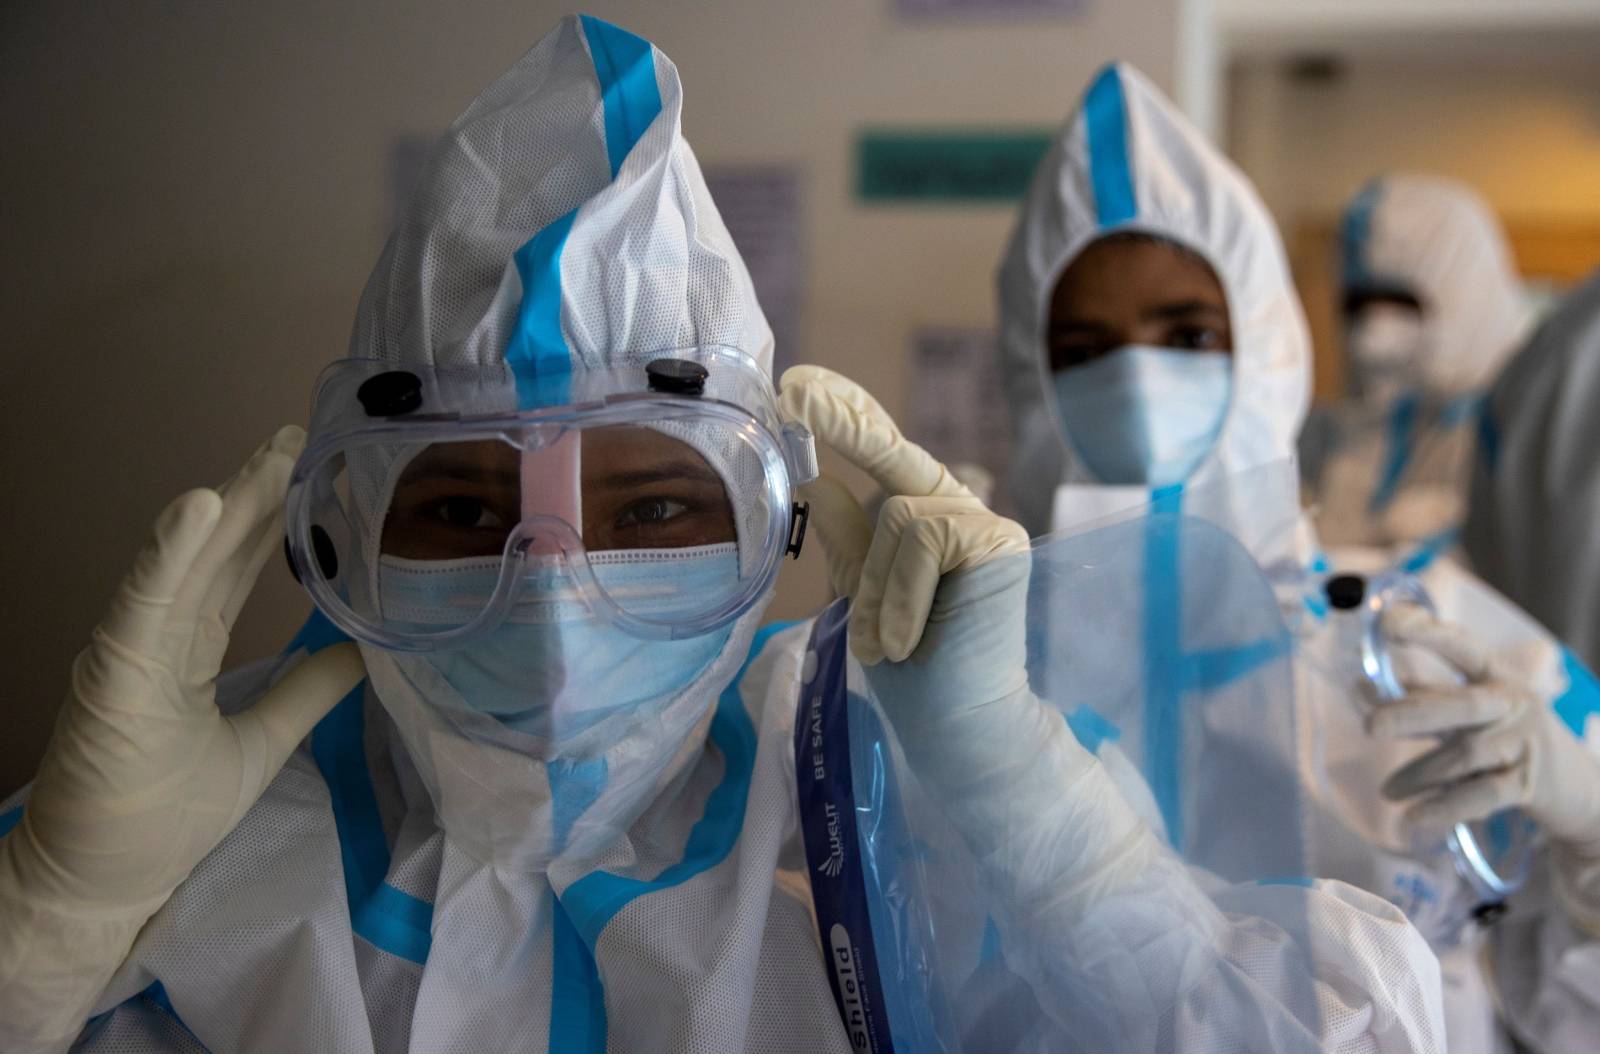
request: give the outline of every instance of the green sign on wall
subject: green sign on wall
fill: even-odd
[[[1055,135],[1042,131],[962,132],[926,132],[864,131],[857,143],[857,193],[865,202],[949,202],[1006,203],[1019,200],[1028,186],[1035,168],[1049,148]]]

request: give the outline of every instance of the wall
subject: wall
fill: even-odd
[[[8,543],[0,553],[0,656],[8,673],[6,734],[0,737],[0,793],[30,777],[76,653],[161,507],[184,488],[223,480],[278,423],[303,420],[315,370],[344,352],[355,301],[385,235],[388,155],[397,136],[440,130],[475,94],[549,27],[562,9],[542,2],[283,2],[267,5],[68,5],[15,0],[0,7],[0,199],[5,201],[6,252],[0,266],[0,314],[8,323],[0,465]],[[1010,221],[1007,208],[861,209],[850,201],[852,133],[861,125],[1058,125],[1098,62],[1124,56],[1171,85],[1175,0],[1100,0],[1076,18],[902,24],[886,0],[662,2],[597,3],[593,10],[653,39],[677,62],[686,83],[686,130],[705,163],[787,161],[803,168],[808,311],[801,344],[807,359],[849,370],[900,412],[909,332],[919,323],[988,324],[993,271]],[[306,611],[305,599],[274,560],[239,624],[230,663],[276,652]],[[804,615],[827,597],[815,548],[783,577],[774,615]]]
[[[1578,35],[1508,37],[1498,44],[1480,40],[1390,42],[1386,53],[1345,60],[1341,75],[1331,80],[1300,80],[1286,76],[1283,55],[1235,59],[1228,82],[1227,126],[1229,151],[1257,185],[1285,233],[1319,341],[1318,390],[1324,397],[1338,389],[1338,356],[1327,353],[1332,334],[1329,260],[1322,258],[1339,211],[1366,179],[1382,171],[1415,170],[1456,177],[1477,188],[1503,218],[1527,273],[1568,278],[1600,263],[1594,249],[1600,230],[1600,67],[1592,61],[1597,35],[1592,30]]]
[[[1529,219],[1600,218],[1600,64],[1556,61],[1542,68],[1397,62],[1351,62],[1342,77],[1329,83],[1298,83],[1285,77],[1279,60],[1236,63],[1231,80],[1230,148],[1281,220],[1306,213],[1337,211],[1366,177],[1384,169],[1417,168],[1455,176],[1473,184],[1504,214]]]

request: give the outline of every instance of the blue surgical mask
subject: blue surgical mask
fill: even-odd
[[[550,599],[577,596],[563,572],[544,570],[530,573],[519,586],[518,602],[499,627],[463,645],[423,656],[460,699],[433,701],[438,705],[463,705],[522,732],[561,739],[574,735],[612,714],[668,700],[693,683],[723,651],[733,627],[678,640],[641,639],[590,614],[581,601]],[[630,609],[657,617],[670,614],[672,604],[710,589],[726,589],[738,576],[737,548],[729,543],[666,560],[658,552],[642,559],[594,560],[590,563],[599,586],[614,596],[631,591]],[[434,610],[456,598],[480,598],[493,593],[500,559],[451,561],[449,566],[384,557],[381,572],[385,610],[419,612]]]
[[[1232,364],[1229,354],[1129,345],[1089,362],[1057,372],[1053,378],[1058,414],[1071,446],[1098,480],[1104,484],[1161,487],[1185,481],[1215,445],[1231,398]]]

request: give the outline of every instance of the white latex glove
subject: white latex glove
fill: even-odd
[[[816,439],[873,476],[888,494],[875,529],[847,488],[826,476],[804,489],[837,592],[853,598],[849,639],[923,785],[936,787],[949,815],[1014,908],[1014,925],[1071,928],[1097,901],[1126,888],[1148,870],[1159,844],[1117,791],[1097,760],[1077,742],[1059,713],[1041,703],[1028,688],[1026,669],[1026,598],[1030,566],[1025,530],[985,508],[935,458],[903,437],[885,411],[858,385],[821,367],[799,366],[784,373],[779,402],[786,416],[808,425]]]
[[[1444,737],[1438,746],[1403,766],[1385,781],[1382,794],[1395,801],[1415,799],[1405,818],[1420,831],[1442,834],[1455,824],[1479,820],[1511,807],[1523,809],[1552,838],[1558,883],[1577,922],[1600,935],[1600,761],[1558,720],[1550,696],[1512,663],[1494,654],[1466,630],[1438,619],[1416,605],[1401,604],[1385,612],[1382,628],[1392,644],[1427,648],[1461,673],[1466,683],[1453,686],[1406,685],[1407,697],[1376,709],[1369,718],[1369,730],[1379,738]]]
[[[834,590],[854,600],[850,630],[851,648],[864,664],[905,660],[918,646],[935,594],[943,575],[977,567],[998,557],[1027,554],[1029,539],[1021,526],[994,514],[929,453],[904,438],[891,418],[863,388],[834,372],[815,366],[799,366],[786,371],[781,380],[780,406],[786,416],[806,424],[817,439],[872,476],[886,494],[875,528],[846,486],[826,475],[805,487],[804,495],[812,506],[811,521],[821,536]]]
[[[167,507],[84,650],[72,665],[69,689],[18,825],[0,843],[0,1047],[7,1051],[66,1049],[142,927],[208,852],[237,824],[316,722],[365,676],[359,653],[352,643],[328,648],[305,660],[246,711],[225,717],[215,704],[215,683],[234,622],[266,561],[281,550],[283,501],[293,460],[305,441],[302,429],[284,428],[221,488],[189,491]]]

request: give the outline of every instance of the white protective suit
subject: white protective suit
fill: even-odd
[[[1462,543],[1477,572],[1556,633],[1570,650],[1567,665],[1576,685],[1600,658],[1600,559],[1591,512],[1600,500],[1600,477],[1594,457],[1595,400],[1600,391],[1600,274],[1568,295],[1502,373],[1492,389],[1485,409]],[[1564,1037],[1565,1049],[1592,1049],[1600,1024],[1600,947],[1576,941],[1562,921],[1512,918],[1496,950],[1505,1001],[1522,1015],[1540,1022],[1543,1032]],[[1573,729],[1587,728],[1586,742],[1594,745],[1593,715],[1600,710],[1600,692],[1591,683],[1589,692],[1569,692],[1556,705],[1561,716]],[[1526,963],[1531,959],[1541,964],[1534,977],[1561,976],[1561,983],[1541,984],[1527,978]]]
[[[1029,530],[1062,529],[1152,505],[1158,510],[1182,506],[1223,524],[1245,543],[1281,589],[1299,639],[1295,702],[1302,743],[1297,764],[1313,806],[1307,825],[1314,875],[1352,882],[1415,911],[1422,902],[1439,902],[1456,883],[1448,867],[1379,851],[1376,844],[1406,844],[1396,833],[1400,809],[1378,795],[1383,780],[1422,749],[1422,744],[1377,744],[1366,734],[1350,657],[1331,623],[1319,584],[1330,568],[1291,487],[1260,486],[1266,467],[1289,460],[1306,407],[1310,378],[1310,342],[1276,229],[1247,180],[1192,129],[1141,74],[1121,64],[1102,72],[1036,175],[999,273],[1002,369],[1017,431],[1009,486]],[[1232,401],[1215,447],[1184,485],[1153,492],[1137,487],[1101,485],[1076,455],[1057,424],[1045,336],[1050,300],[1062,273],[1090,242],[1115,231],[1140,231],[1174,241],[1209,260],[1227,295],[1234,339]],[[1440,560],[1424,576],[1444,616],[1463,622],[1508,651],[1528,652],[1554,695],[1569,691],[1561,656],[1532,621],[1456,566]],[[1504,1050],[1508,1033],[1494,1023],[1495,1010],[1472,937],[1464,948],[1442,946],[1451,1050]],[[1524,957],[1519,978],[1532,987],[1587,982],[1586,968],[1551,953]],[[1531,921],[1560,915],[1536,888],[1512,904],[1512,915]],[[1365,572],[1386,565],[1384,553],[1336,554],[1334,565]],[[1595,954],[1557,917],[1553,922],[1579,958]],[[1540,1025],[1530,1022],[1520,1034],[1544,1042]],[[1437,924],[1420,912],[1416,920],[1426,935]]]
[[[1395,374],[1380,382],[1365,371],[1346,334],[1347,398],[1313,413],[1302,436],[1303,467],[1312,483],[1319,534],[1329,545],[1415,545],[1447,550],[1463,516],[1477,422],[1484,392],[1525,334],[1528,315],[1504,231],[1489,206],[1470,188],[1439,177],[1395,173],[1371,180],[1348,206],[1342,222],[1343,291],[1346,296],[1390,292],[1414,296],[1421,309],[1421,325],[1407,359],[1391,365]]]
[[[660,776],[621,801],[601,771],[564,773],[565,798],[542,760],[514,757],[430,724],[406,664],[363,644],[370,680],[334,708],[254,805],[147,923],[77,1043],[79,1050],[850,1051],[816,935],[797,824],[792,723],[805,670],[806,627],[756,629],[760,603],[737,620],[725,648],[694,682],[617,740],[609,766],[654,756]],[[495,356],[521,304],[543,304],[579,371],[621,352],[713,341],[746,348],[770,369],[771,336],[680,128],[681,90],[675,67],[647,42],[599,21],[568,18],[480,96],[446,134],[361,299],[352,353],[418,366]],[[1113,988],[1098,999],[1127,1018],[1079,1038],[1085,1049],[1171,1049],[1172,1030],[1150,1008],[1181,1014],[1185,1050],[1241,1049],[1216,1039],[1250,1021],[1284,1021],[1274,986],[1312,980],[1312,1019],[1280,1025],[1276,1037],[1315,1033],[1292,1048],[1423,1052],[1441,1049],[1437,975],[1417,932],[1382,901],[1340,885],[1249,886],[1217,893],[1217,908],[1131,816],[1099,767],[1027,693],[1015,632],[997,648],[967,649],[1005,631],[1005,594],[986,593],[980,618],[958,618],[963,591],[940,589],[928,621],[931,644],[882,674],[918,685],[919,699],[898,701],[918,748],[962,759],[999,746],[1006,762],[1015,727],[981,727],[984,712],[1015,717],[1073,767],[1070,796],[1049,767],[1022,772],[1018,801],[1003,784],[997,823],[980,787],[963,787],[956,821],[980,847],[998,893],[1028,897],[1026,917],[1098,955],[1056,970],[1047,940],[1035,963],[1037,981],[1089,972]],[[557,854],[534,869],[524,854],[496,857],[510,816],[494,792],[519,778],[531,789],[523,825],[617,818],[612,842]],[[224,709],[245,707],[303,656],[338,637],[315,615],[280,659],[223,676],[218,693]],[[942,737],[914,703],[998,680],[1007,687],[999,709],[956,705],[944,717],[961,735]],[[1278,909],[1313,928],[1314,978],[1286,974],[1271,916]],[[548,266],[518,269],[512,254],[564,223]],[[842,436],[864,433],[852,411],[814,411]],[[875,433],[913,463],[895,429],[879,422]],[[1003,835],[1020,823],[1042,840],[1011,846]],[[1167,1044],[1123,1045],[1118,1035],[1168,1036]],[[948,670],[948,655],[990,658]],[[1207,947],[1183,945],[1205,923]],[[955,497],[968,516],[983,512],[970,497]],[[1121,832],[1115,845],[1092,837],[1103,828]],[[1184,973],[1222,958],[1230,969]],[[1061,862],[1061,889],[1043,865]],[[1249,1049],[1287,1049],[1260,1037]]]

